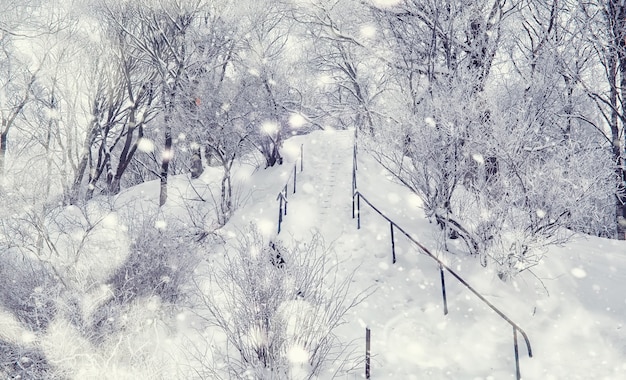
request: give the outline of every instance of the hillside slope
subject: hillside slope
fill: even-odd
[[[269,238],[287,242],[310,238],[312,232],[317,231],[331,244],[346,275],[357,269],[351,286],[355,292],[374,285],[375,293],[352,311],[341,332],[346,342],[356,342],[358,351],[364,351],[364,325],[372,329],[372,376],[377,379],[466,378],[514,378],[513,339],[510,326],[449,276],[446,281],[450,314],[443,316],[439,267],[396,234],[397,264],[391,264],[390,224],[362,204],[362,227],[359,231],[351,215],[352,131],[320,131],[286,141],[286,151],[297,151],[300,144],[304,145],[304,171],[298,175],[297,194],[289,194],[288,214],[283,221],[282,232],[276,237],[277,186],[266,195],[256,191],[256,201],[241,209],[227,228],[235,229],[250,221],[263,226]],[[541,265],[504,284],[489,267],[485,271],[474,258],[444,251],[436,242],[440,231],[424,217],[418,198],[396,183],[364,152],[359,155],[358,189],[380,209],[447,263],[482,294],[523,328],[530,336],[534,357],[529,358],[520,337],[521,372],[524,378],[560,379],[623,378],[626,374],[626,297],[621,290],[626,286],[626,243],[591,237],[578,236],[564,247],[553,247]],[[450,251],[462,251],[462,246]]]
[[[391,232],[389,223],[362,202],[360,230],[352,216],[352,163],[353,131],[326,130],[288,139],[283,146],[284,165],[260,170],[251,165],[237,164],[234,177],[239,208],[226,226],[216,229],[213,199],[219,186],[220,170],[211,167],[196,181],[180,175],[170,182],[170,198],[166,207],[158,208],[158,183],[150,182],[128,189],[114,199],[96,199],[82,210],[72,206],[60,211],[48,229],[75,256],[50,256],[51,263],[70,270],[61,274],[67,282],[76,282],[77,292],[71,301],[86,322],[103,310],[114,314],[106,321],[113,331],[97,342],[64,313],[57,314],[46,329],[33,333],[6,310],[0,309],[0,343],[4,341],[27,350],[35,346],[64,377],[75,379],[137,379],[224,378],[226,339],[214,325],[202,296],[218,292],[226,285],[207,280],[229,257],[250,225],[254,225],[265,242],[271,241],[293,250],[309,243],[313,237],[321,238],[329,249],[327,263],[337,269],[336,278],[350,285],[349,294],[372,293],[349,311],[335,333],[345,347],[336,360],[327,363],[319,378],[361,379],[364,373],[365,327],[371,328],[372,379],[515,379],[512,328],[449,275],[445,279],[450,314],[444,316],[439,266],[395,231],[396,264],[391,261]],[[626,379],[626,242],[579,236],[563,247],[553,247],[539,266],[504,284],[491,268],[482,268],[475,258],[466,256],[460,243],[451,240],[448,251],[438,244],[441,231],[424,216],[420,199],[392,179],[365,151],[358,158],[357,188],[378,208],[430,250],[529,334],[534,356],[529,358],[520,336],[521,373],[524,379]],[[172,273],[188,259],[195,267],[180,280],[190,296],[168,300],[157,292],[140,295],[114,309],[110,306],[123,297],[116,293],[116,282],[134,280],[112,276],[137,254],[147,267],[160,265]],[[287,211],[278,234],[278,194],[288,182]],[[156,287],[176,280],[162,274]],[[288,356],[299,365],[304,353]],[[293,193],[294,163],[298,180]],[[301,145],[304,153],[301,167],[299,161]]]

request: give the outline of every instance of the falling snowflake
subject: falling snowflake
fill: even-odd
[[[292,113],[289,118],[289,125],[293,128],[300,128],[304,126],[307,122],[305,118],[305,117],[298,113]]]
[[[279,127],[277,123],[272,121],[265,121],[261,126],[261,130],[268,135],[276,133],[278,131]]]
[[[483,163],[484,165],[484,157],[480,154],[472,154],[472,159],[477,163],[482,165]]]
[[[302,346],[296,345],[292,345],[294,346],[289,347],[287,353],[287,359],[292,363],[299,364],[308,362],[310,356],[308,352]]]
[[[587,275],[586,271],[584,269],[580,268],[573,268],[571,271],[572,275],[577,278],[582,279],[580,278],[585,278]]]
[[[366,25],[361,26],[360,31],[361,36],[365,38],[373,38],[376,34],[377,32],[376,27],[370,24],[366,24]]]
[[[144,138],[140,138],[137,144],[137,149],[142,152],[147,153],[153,152],[154,150],[154,144],[150,139]]]

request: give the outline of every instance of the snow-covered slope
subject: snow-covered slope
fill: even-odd
[[[304,144],[304,171],[298,175],[298,192],[289,196],[289,207],[280,235],[276,237],[277,193],[283,184],[257,185],[253,202],[240,209],[227,229],[252,221],[260,225],[270,238],[289,241],[309,238],[313,231],[319,231],[334,248],[346,275],[357,269],[352,285],[355,291],[375,286],[375,293],[353,310],[340,332],[346,342],[354,342],[361,351],[365,350],[365,325],[372,330],[372,377],[376,379],[434,379],[515,378],[512,328],[448,275],[447,288],[450,313],[444,317],[438,265],[396,234],[397,264],[391,264],[390,225],[366,206],[362,206],[362,228],[358,230],[351,214],[352,131],[319,131],[306,136],[295,137],[285,143],[285,150],[295,152]],[[418,198],[394,182],[366,153],[359,156],[358,189],[380,209],[446,262],[473,286],[526,331],[531,339],[534,357],[529,359],[520,335],[521,372],[524,378],[582,379],[597,378],[617,379],[626,377],[626,294],[626,243],[580,236],[564,247],[553,247],[540,266],[505,284],[491,270],[482,268],[474,258],[446,252],[435,243],[439,230],[425,218]],[[347,377],[361,376],[365,366]],[[284,181],[289,172],[288,168],[278,176]]]
[[[450,276],[445,279],[450,314],[444,316],[439,267],[433,260],[422,254],[397,232],[395,238],[397,263],[392,264],[390,224],[362,203],[360,230],[352,216],[351,188],[353,132],[328,130],[290,138],[283,146],[284,166],[256,170],[251,165],[238,165],[234,175],[239,207],[228,224],[215,233],[228,244],[234,244],[250,223],[256,226],[266,241],[281,242],[288,247],[318,234],[331,247],[332,260],[338,267],[340,275],[349,279],[352,295],[372,288],[370,296],[347,313],[344,323],[334,333],[351,348],[343,358],[356,367],[337,370],[341,363],[329,363],[319,378],[363,378],[365,367],[365,327],[371,328],[372,379],[515,379],[512,328]],[[521,373],[524,379],[626,379],[626,242],[579,236],[565,246],[552,248],[540,265],[504,284],[490,268],[482,268],[476,259],[464,255],[458,242],[449,242],[449,252],[437,243],[441,232],[425,218],[419,198],[393,181],[373,159],[364,152],[359,153],[358,189],[377,207],[463,277],[466,281],[527,332],[535,355],[530,359],[520,336]],[[194,378],[198,363],[219,370],[221,358],[213,354],[226,342],[207,322],[207,310],[191,300],[166,311],[157,297],[138,298],[128,310],[127,334],[98,347],[92,346],[69,325],[56,320],[47,334],[39,339],[46,350],[59,354],[53,357],[72,378]],[[184,239],[196,239],[201,231],[212,232],[216,229],[211,193],[216,194],[221,172],[213,167],[196,180],[176,176],[171,182],[167,206],[157,208],[158,183],[150,182],[125,191],[110,203],[89,206],[97,216],[104,235],[116,233],[116,242],[124,246],[135,239],[129,221],[162,231],[175,226],[197,234]],[[96,279],[114,271],[120,260],[105,260],[103,254],[116,254],[110,238],[90,263],[91,251],[78,256],[86,279]],[[194,272],[200,278],[213,270],[212,264],[224,256],[221,247],[208,243],[198,245],[198,252],[204,259]],[[108,283],[86,291],[82,301],[85,314],[108,299]],[[277,231],[278,207],[277,195],[289,179],[288,212],[284,217],[280,235]],[[1,312],[0,338],[22,334],[8,313]],[[297,164],[297,192],[293,194],[291,176],[302,145],[304,153],[303,172]],[[133,369],[128,354],[140,354],[145,366]],[[199,281],[188,284],[211,293],[220,284],[206,285]],[[72,216],[77,211],[69,207],[62,215]],[[128,254],[126,247],[118,253],[123,258]],[[90,244],[98,244],[98,234]]]

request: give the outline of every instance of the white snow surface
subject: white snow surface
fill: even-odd
[[[390,227],[386,221],[362,203],[360,231],[351,215],[351,183],[353,132],[328,130],[292,138],[285,143],[284,151],[292,153],[283,167],[256,172],[247,184],[253,190],[249,201],[238,211],[226,230],[235,231],[251,221],[260,225],[268,238],[286,241],[308,239],[313,231],[321,232],[326,242],[331,243],[346,274],[357,268],[351,288],[357,292],[373,285],[376,289],[375,293],[349,313],[346,323],[338,332],[343,341],[355,343],[357,352],[365,352],[365,325],[371,329],[371,377],[377,379],[515,379],[515,370],[512,327],[450,276],[446,276],[449,315],[443,316],[440,275],[436,262],[421,253],[396,231],[396,264],[391,263]],[[441,232],[425,218],[419,198],[397,183],[365,152],[360,152],[358,166],[358,189],[381,210],[439,257],[527,333],[532,346],[533,358],[529,358],[522,336],[518,336],[521,373],[523,379],[626,379],[626,243],[593,237],[579,236],[565,246],[552,248],[540,265],[507,283],[502,282],[491,268],[483,268],[476,258],[467,256],[453,240],[449,253],[435,242]],[[275,197],[293,169],[292,164],[302,143],[304,152],[303,171],[298,173],[296,194],[289,194],[288,214],[284,219],[280,236],[276,236],[278,203]],[[344,377],[351,379],[364,377],[364,363]]]
[[[451,276],[446,276],[449,315],[443,316],[440,274],[436,263],[409,244],[407,239],[395,232],[397,263],[391,264],[390,225],[362,202],[360,231],[351,217],[351,185],[353,133],[349,131],[321,131],[287,141],[286,146],[304,144],[304,170],[299,176],[298,192],[289,199],[289,212],[284,220],[281,235],[305,240],[312,229],[318,229],[333,246],[348,272],[358,267],[352,288],[358,291],[374,284],[376,292],[350,313],[349,319],[340,332],[347,343],[353,341],[365,352],[365,333],[363,323],[371,329],[372,379],[515,379],[515,370],[512,328]],[[615,379],[626,378],[626,261],[626,243],[593,237],[579,236],[563,247],[553,247],[539,266],[507,283],[501,281],[492,268],[483,268],[478,261],[462,252],[462,246],[449,242],[450,253],[435,243],[441,232],[426,219],[416,196],[396,182],[365,152],[360,152],[357,175],[358,189],[378,208],[445,262],[480,293],[528,333],[534,357],[529,358],[522,336],[518,334],[521,374],[523,379]],[[274,205],[267,218],[271,221],[278,207]],[[355,374],[358,379],[365,373],[362,365]],[[240,215],[250,214],[247,207]]]
[[[280,240],[286,245],[308,240],[318,231],[335,254],[341,272],[347,276],[356,270],[350,286],[353,294],[373,286],[375,292],[348,313],[344,324],[335,331],[341,341],[352,346],[358,364],[354,369],[340,371],[335,378],[356,380],[365,376],[365,326],[371,329],[371,379],[515,379],[512,327],[448,274],[446,280],[449,314],[444,317],[439,266],[395,231],[396,264],[391,263],[390,224],[361,202],[361,229],[352,217],[351,190],[353,131],[327,130],[290,138],[283,146],[285,162],[282,166],[256,170],[248,165],[237,165],[234,174],[240,206],[228,224],[217,232],[226,240],[233,239],[252,222],[267,239]],[[502,282],[491,267],[483,268],[477,259],[466,255],[457,240],[448,242],[449,253],[437,241],[441,232],[425,218],[419,198],[397,183],[365,152],[359,152],[357,189],[383,212],[441,259],[527,333],[532,346],[533,358],[529,357],[522,335],[518,336],[521,373],[524,379],[625,379],[626,372],[626,243],[593,237],[579,236],[565,246],[552,248],[540,265],[508,282]],[[137,340],[132,344],[121,340],[98,371],[86,372],[87,359],[75,360],[77,378],[144,378],[146,367],[135,373],[122,362],[115,364],[114,359],[123,354],[119,347],[149,347],[154,357],[146,359],[146,363],[159,363],[159,377],[176,378],[192,373],[197,360],[219,362],[219,358],[211,357],[212,347],[225,346],[225,339],[214,329],[203,327],[203,310],[182,308],[169,317],[159,315],[159,300],[149,299],[142,305],[135,305]],[[150,211],[156,214],[155,227],[164,229],[183,221],[189,213],[183,200],[198,192],[208,198],[208,189],[220,182],[218,169],[208,169],[200,179],[190,181],[184,177],[171,179],[168,204],[158,210],[158,182],[145,183],[122,193],[114,203],[115,213],[102,215],[102,235],[118,228],[116,245],[128,244],[126,231],[114,225],[119,215]],[[63,362],[62,354],[73,357],[92,350],[66,324],[55,323],[43,343],[55,348],[60,356],[53,359]],[[24,333],[7,313],[0,310],[0,337],[17,341]],[[277,236],[278,193],[289,179],[288,212],[283,221],[281,234]],[[303,347],[294,344],[286,354],[295,367],[305,363],[309,354]],[[83,262],[83,270],[106,273],[111,270],[97,254],[94,263]],[[106,297],[107,287],[94,290],[85,302],[93,305]],[[296,163],[297,191],[293,194],[293,171],[302,144],[304,153],[303,170]],[[54,346],[56,333],[75,343],[75,348]],[[212,213],[204,215],[206,231],[215,230]],[[330,363],[319,379],[331,378],[337,363]],[[216,252],[204,252],[208,259],[197,271],[209,271],[207,264]],[[211,291],[211,285],[200,283],[199,288]],[[120,247],[120,259],[127,253]],[[119,265],[117,258],[108,265]]]

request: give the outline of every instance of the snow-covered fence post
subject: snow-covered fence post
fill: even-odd
[[[291,182],[291,173],[285,184],[279,193],[276,199],[279,203],[278,231],[279,234],[281,231],[281,225],[283,220],[283,216],[287,216],[288,203],[288,199],[287,201],[289,191],[288,187]],[[295,194],[297,190],[297,169],[298,165],[297,160],[294,162],[293,175],[293,194]],[[301,144],[300,149],[300,164],[301,172],[303,168],[302,164],[303,158],[303,144]]]
[[[301,144],[300,149],[300,170],[302,173],[303,169],[303,144]]]
[[[352,179],[352,217],[354,220],[355,216],[355,198],[356,194],[355,193],[357,189],[356,180],[356,172],[353,166]]]
[[[356,140],[353,149],[353,159],[354,169],[355,171],[358,170],[357,156],[358,152],[356,142]]]
[[[371,332],[369,328],[370,327],[366,327],[366,346],[365,367],[365,377],[366,379],[370,379],[370,368],[371,346]]]
[[[280,199],[279,207],[278,224],[278,232],[276,233],[280,234],[281,230],[281,225],[283,216],[282,203],[282,198],[280,198],[280,193],[279,196],[279,201]]]

